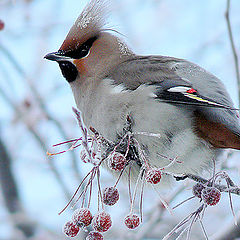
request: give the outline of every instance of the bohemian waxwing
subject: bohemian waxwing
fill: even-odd
[[[134,54],[122,40],[116,36],[116,33],[105,28],[106,6],[101,0],[92,0],[83,11],[70,30],[60,49],[56,52],[47,54],[45,58],[58,63],[64,77],[69,83],[73,92],[77,107],[82,113],[83,120],[88,128],[92,126],[97,130],[107,139],[116,141],[122,131],[128,114],[133,121],[133,131],[155,133],[160,134],[160,138],[141,135],[135,136],[144,149],[152,166],[161,167],[169,164],[169,158],[177,157],[181,164],[172,164],[171,173],[195,173],[207,168],[215,157],[219,149],[224,148],[240,149],[240,129],[238,115],[225,88],[219,79],[196,64],[178,58],[162,56],[141,56]],[[136,165],[142,165],[138,161]]]

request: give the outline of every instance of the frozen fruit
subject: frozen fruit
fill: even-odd
[[[108,187],[104,189],[103,194],[103,200],[104,204],[111,206],[115,204],[119,199],[119,193],[117,189],[118,188],[112,187]]]
[[[125,225],[130,229],[134,229],[139,226],[140,222],[140,218],[135,214],[131,214],[125,217]]]
[[[72,219],[73,223],[80,227],[84,227],[90,225],[90,224],[92,220],[92,215],[89,209],[85,208],[81,208],[76,210],[75,210],[73,214]]]
[[[215,205],[220,201],[221,193],[217,188],[213,187],[206,187],[206,188],[202,190],[202,194],[201,195],[203,202],[207,204],[208,205],[213,206]]]
[[[76,225],[71,221],[68,222],[67,221],[63,227],[63,233],[68,236],[70,237],[74,237],[78,234],[79,230],[79,227]]]
[[[93,227],[95,231],[102,232],[106,232],[111,227],[112,223],[110,215],[104,211],[102,212],[98,212],[98,213],[94,215],[92,222],[92,227]]]
[[[146,177],[145,177],[147,182],[152,184],[156,184],[160,182],[161,178],[161,170],[156,168],[151,168],[153,169],[148,169],[146,172]]]
[[[108,164],[109,168],[116,171],[120,171],[123,170],[126,164],[126,159],[124,155],[118,152],[115,152],[111,154],[110,155],[108,158]]]

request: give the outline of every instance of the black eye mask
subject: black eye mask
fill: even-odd
[[[59,52],[58,50],[59,55],[66,56],[64,57],[69,57],[73,59],[79,59],[83,58],[87,56],[94,42],[95,41],[96,41],[98,37],[96,36],[89,39],[75,50],[68,51],[66,52],[60,50]],[[75,81],[77,77],[78,73],[77,69],[75,65],[68,61],[59,61],[58,63],[61,70],[63,76],[69,83]]]
[[[90,50],[90,49],[95,41],[96,41],[98,37],[96,36],[93,37],[89,39],[80,46],[77,49],[65,52],[58,51],[64,56],[69,57],[75,59],[80,59],[87,56]]]

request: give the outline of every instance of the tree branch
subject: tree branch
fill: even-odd
[[[230,19],[229,14],[230,16],[230,8],[231,0],[227,0],[227,5],[225,13],[225,15],[227,26],[228,34],[230,42],[233,55],[234,59],[235,66],[236,76],[238,87],[239,103],[240,101],[240,80],[239,63],[237,53],[234,41],[232,30]]]
[[[0,185],[2,190],[3,196],[4,201],[8,211],[11,215],[15,226],[20,230],[23,232],[26,237],[30,237],[34,235],[35,229],[35,224],[27,217],[22,208],[16,182],[11,168],[11,158],[6,149],[0,137]],[[17,221],[17,218],[13,216],[21,216],[21,221]]]

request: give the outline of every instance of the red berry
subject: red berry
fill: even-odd
[[[192,189],[193,195],[199,198],[201,198],[201,195],[202,191],[205,187],[203,184],[199,183],[198,183],[194,185]]]
[[[1,19],[0,21],[0,31],[3,30],[5,25],[3,21]]]
[[[75,210],[72,217],[72,220],[74,224],[80,227],[84,227],[90,225],[90,224],[92,220],[92,215],[89,209],[85,208],[81,208],[76,210]]]
[[[156,184],[160,182],[161,178],[161,170],[156,168],[151,168],[153,169],[148,169],[146,173],[146,177],[145,177],[147,182],[152,184]]]
[[[212,206],[217,204],[220,201],[221,193],[217,188],[213,187],[206,187],[206,188],[202,190],[202,194],[201,195],[203,202],[207,204],[208,205]]]
[[[66,223],[65,224],[63,227],[63,233],[68,236],[70,237],[74,237],[78,234],[79,230],[79,227],[76,225],[71,221],[70,221]]]
[[[93,231],[89,233],[86,239],[87,240],[103,240],[103,238],[102,234],[96,231]]]
[[[126,164],[126,159],[123,154],[122,154],[118,152],[115,152],[111,154],[108,158],[108,164],[109,168],[116,171],[119,171],[123,170]]]
[[[110,226],[111,228],[112,223],[111,218],[109,214],[103,211],[104,212],[100,212],[94,215],[92,222],[92,227],[93,227],[95,231],[101,232],[105,232],[105,231],[109,230]]]
[[[103,194],[103,200],[104,204],[111,206],[115,204],[119,199],[119,193],[117,189],[117,188],[112,187],[108,187],[104,189]]]
[[[131,214],[125,217],[125,225],[130,229],[134,229],[139,226],[140,222],[140,218],[135,214]]]

